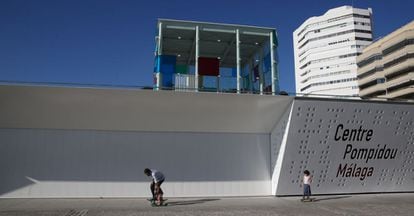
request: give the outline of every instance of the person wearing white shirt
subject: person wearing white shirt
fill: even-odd
[[[164,174],[154,169],[145,168],[144,171],[145,174],[152,177],[152,181],[150,187],[152,195],[152,200],[151,200],[154,204],[157,200],[158,203],[156,204],[160,205],[162,204],[163,198],[163,192],[161,188],[161,184],[164,182],[165,178]]]
[[[309,200],[311,195],[311,189],[310,185],[312,182],[312,176],[308,170],[306,170],[304,171],[303,182],[304,193],[303,196],[303,200],[305,200],[305,196],[307,197],[306,199]]]

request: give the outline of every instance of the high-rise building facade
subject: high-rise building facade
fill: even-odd
[[[414,99],[414,20],[408,24],[400,28],[370,45],[364,49],[362,54],[357,58],[358,72],[358,82],[360,90],[360,96],[366,98],[404,99]]]
[[[293,32],[295,68],[295,74],[296,92],[300,94],[319,95],[327,95],[358,96],[357,71],[356,58],[366,46],[370,44],[372,40],[372,30],[371,23],[372,12],[371,8],[365,9],[354,8],[350,6],[344,6],[328,10],[324,15],[307,19],[300,27]]]

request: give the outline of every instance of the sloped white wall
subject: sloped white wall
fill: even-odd
[[[379,192],[400,192],[414,191],[414,104],[408,104],[337,100],[309,99],[295,99],[283,161],[277,187],[276,195],[298,195],[303,193],[300,185],[304,170],[308,169],[314,177],[312,185],[312,193],[319,194],[354,193]],[[396,149],[395,158],[389,158],[385,159],[380,157],[368,159],[363,157],[366,148],[367,153],[372,149],[372,157],[383,149]],[[349,139],[352,130],[361,131],[359,138]],[[372,130],[372,135],[367,139],[367,130]],[[355,149],[355,153],[350,149],[348,145]],[[365,135],[361,135],[363,130],[366,130]],[[371,168],[373,173],[368,174]],[[353,159],[350,154],[354,154]]]
[[[272,188],[272,195],[276,195],[276,192],[280,177],[283,161],[284,163],[284,155],[286,147],[287,139],[288,134],[290,126],[290,121],[292,113],[292,106],[286,110],[284,115],[274,128],[270,134],[271,138],[271,154]]]

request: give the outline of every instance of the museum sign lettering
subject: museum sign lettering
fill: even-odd
[[[349,143],[345,147],[344,152],[342,158],[344,160],[351,160],[355,162],[351,163],[340,163],[337,172],[336,177],[354,177],[363,180],[367,177],[372,176],[375,170],[373,166],[369,166],[368,162],[375,160],[392,160],[396,158],[397,152],[397,148],[390,148],[385,144],[378,144],[374,147],[369,148],[367,147],[356,147],[355,144],[358,143],[364,143],[366,146],[371,140],[374,135],[374,131],[371,129],[366,129],[361,126],[358,128],[345,128],[343,124],[339,124],[336,128],[334,140],[338,142],[345,142]]]

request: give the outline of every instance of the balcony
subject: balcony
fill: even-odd
[[[414,45],[409,45],[407,46],[406,46],[389,54],[390,55],[383,56],[382,61],[384,64],[398,58],[398,57],[403,56],[408,53],[414,53]]]
[[[361,86],[367,83],[371,82],[380,78],[384,78],[384,73],[381,71],[377,71],[379,72],[376,72],[369,76],[365,77],[361,79],[358,79],[358,86]]]
[[[381,92],[385,92],[386,88],[384,84],[385,83],[379,83],[381,84],[376,84],[367,88],[363,89],[360,89],[359,93],[360,97],[364,97],[369,96],[375,94],[384,94]]]
[[[385,82],[386,88],[392,88],[397,86],[405,82],[412,80],[414,80],[414,72],[409,72],[411,73],[404,74],[396,78],[389,80],[388,79],[386,83]]]
[[[407,59],[404,61],[400,63],[394,65],[390,67],[384,69],[384,75],[387,76],[392,76],[394,74],[399,72],[400,71],[414,66],[414,58],[410,58],[412,59]]]
[[[414,95],[414,84],[412,84],[410,85],[405,87],[392,92],[387,94],[386,97],[389,98],[403,98],[411,96],[409,95]],[[412,100],[412,97],[411,98]]]

